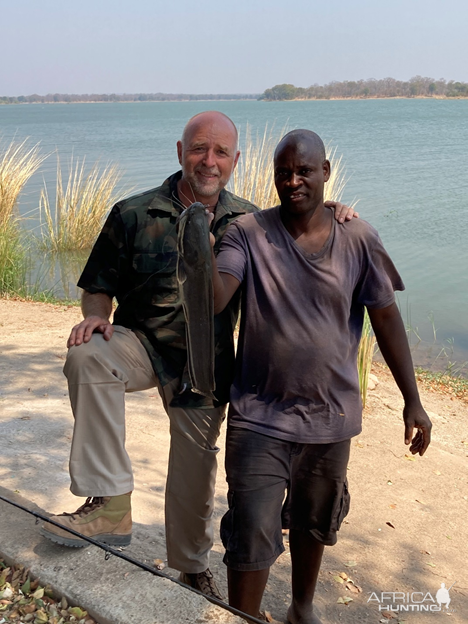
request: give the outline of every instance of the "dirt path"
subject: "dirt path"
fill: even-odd
[[[433,443],[425,457],[410,458],[403,443],[402,400],[387,370],[377,365],[373,369],[380,383],[371,391],[365,412],[363,433],[353,440],[349,476],[352,500],[351,511],[340,532],[338,545],[327,549],[317,591],[317,602],[325,623],[375,623],[383,621],[429,624],[446,621],[460,623],[468,621],[468,528],[468,481],[467,466],[468,444],[467,405],[459,400],[422,390],[423,402],[434,423]],[[70,494],[67,468],[72,422],[64,376],[61,372],[66,351],[65,343],[70,327],[81,318],[79,308],[0,300],[0,482],[3,487],[14,490],[51,512],[70,511],[80,502]],[[135,523],[134,539],[127,552],[145,561],[165,558],[164,543],[163,504],[168,448],[167,420],[156,391],[148,391],[128,396],[128,448],[135,471],[134,517]],[[382,592],[420,592],[434,596],[443,582],[449,587],[456,582],[450,592],[452,612],[402,612],[398,617],[386,618],[377,601]],[[289,599],[290,558],[287,548],[272,570],[263,605],[279,621],[283,621]],[[217,486],[216,524],[226,508],[223,455],[221,450]],[[222,562],[223,549],[217,534],[211,566],[225,592],[225,568]],[[339,583],[347,575],[363,591],[355,594],[352,582]],[[336,602],[341,598],[353,598],[347,606]],[[414,594],[412,604],[423,597]]]

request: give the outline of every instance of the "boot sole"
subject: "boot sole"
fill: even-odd
[[[41,535],[53,542],[65,546],[75,548],[82,548],[90,544],[84,540],[76,538],[67,538],[48,531],[43,526],[40,530]],[[102,535],[90,536],[93,540],[112,546],[128,546],[131,542],[132,534],[125,535],[103,534]]]

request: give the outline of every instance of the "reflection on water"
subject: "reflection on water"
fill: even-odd
[[[75,300],[80,298],[80,290],[76,285],[88,257],[89,251],[53,253],[37,249],[32,252],[30,257],[29,282],[30,291],[35,292],[43,291],[58,299]]]

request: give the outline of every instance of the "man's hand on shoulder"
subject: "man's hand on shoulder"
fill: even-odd
[[[98,316],[89,316],[82,321],[77,325],[73,327],[67,342],[67,348],[74,346],[78,346],[89,341],[94,332],[102,333],[105,340],[110,340],[113,334],[114,329],[109,320]]]
[[[359,218],[359,213],[352,208],[340,202],[332,201],[327,201],[323,203],[327,207],[334,208],[335,219],[340,223],[344,223],[345,219],[347,222],[353,218]]]
[[[429,446],[431,435],[432,424],[427,414],[421,404],[414,406],[405,405],[403,413],[403,417],[405,425],[405,445],[411,444],[409,451],[413,454],[423,455]],[[413,438],[414,428],[418,429],[416,434]]]

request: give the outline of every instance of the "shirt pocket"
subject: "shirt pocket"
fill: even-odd
[[[160,305],[165,304],[173,304],[177,302],[179,298],[179,292],[177,280],[177,251],[169,251],[171,252],[149,253],[135,253],[132,260],[132,266],[135,283],[135,291],[140,291],[140,296],[145,300],[154,304]]]

